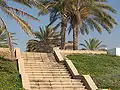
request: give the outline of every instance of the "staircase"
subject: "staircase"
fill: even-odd
[[[21,55],[22,59],[23,57],[24,63],[25,73],[27,74],[29,82],[30,86],[29,84],[31,90],[87,90],[83,84],[80,80],[81,79],[72,79],[69,73],[64,64],[65,63],[58,63],[55,59],[52,53],[40,53],[26,52],[22,52]]]

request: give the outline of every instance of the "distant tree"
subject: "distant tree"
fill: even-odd
[[[82,49],[87,50],[99,50],[106,47],[106,45],[102,45],[102,41],[99,40],[95,38],[91,38],[93,39],[89,39],[89,41],[85,40],[84,39],[85,43],[86,44],[79,44],[85,48]]]
[[[46,26],[45,30],[40,27],[40,31],[39,32],[35,32],[35,39],[36,37],[35,41],[34,39],[28,41],[27,46],[27,51],[32,52],[40,52],[42,48],[43,51],[47,51],[45,50],[49,51],[47,52],[51,51],[54,46],[58,46],[56,45],[59,44],[60,38],[60,34],[57,30],[56,28],[51,28]]]

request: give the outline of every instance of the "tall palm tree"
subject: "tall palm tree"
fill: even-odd
[[[61,24],[61,34],[60,32],[61,36],[61,44],[60,48],[62,49],[66,48],[64,47],[65,45],[66,32],[67,26],[67,21],[66,12],[66,8],[69,4],[68,5],[68,0],[67,1],[65,0],[46,0],[42,1],[42,5],[45,7],[42,7],[42,11],[40,7],[40,14],[43,14],[45,12],[46,13],[47,11],[47,15],[49,12],[50,18],[50,24],[48,25],[51,25],[56,21],[59,19],[61,21],[55,26],[60,26]]]
[[[89,39],[89,41],[85,40],[84,39],[85,43],[86,44],[79,44],[85,48],[82,49],[89,50],[98,50],[106,47],[106,45],[102,45],[102,41],[99,40],[95,38],[91,38],[93,39]]]
[[[66,40],[66,36],[67,22],[66,11],[67,13],[66,9],[68,4],[69,6],[68,1],[64,0],[56,0],[56,3],[54,7],[53,8],[53,12],[52,10],[51,15],[50,18],[52,23],[53,21],[57,20],[57,18],[61,17],[60,20],[61,18],[61,23],[60,21],[61,27],[61,44],[60,48],[63,49],[65,49],[65,40],[66,42],[65,38]],[[56,18],[56,19],[55,20],[55,18]]]
[[[56,28],[51,28],[46,26],[45,30],[41,28],[40,27],[40,31],[39,32],[35,32],[35,39],[36,37],[35,41],[34,39],[28,41],[27,46],[27,51],[29,51],[32,52],[30,51],[35,52],[40,52],[42,48],[43,49],[44,49],[49,52],[50,50],[51,52],[52,47],[58,45],[59,44],[60,36],[60,35]]]
[[[22,28],[27,34],[32,35],[33,35],[32,29],[30,25],[24,20],[19,16],[23,15],[21,16],[26,16],[31,19],[35,20],[39,20],[38,19],[27,13],[17,8],[15,8],[9,5],[8,3],[9,1],[4,0],[0,0],[0,10],[6,14],[7,15],[14,19]],[[8,41],[7,39],[11,53],[11,57],[13,57],[13,47],[12,46],[10,33],[8,31],[7,25],[6,24],[2,17],[1,15],[0,18],[0,24],[1,22],[0,27],[4,28],[2,29],[6,31],[6,34],[8,38]],[[13,0],[11,1],[15,2],[24,3],[22,4],[27,5],[31,6],[29,4],[21,2],[23,1],[27,1],[25,0],[20,1],[22,0]]]
[[[77,6],[74,5],[77,0],[66,0],[68,1],[64,0],[53,0],[55,1],[48,0],[44,0],[43,6],[44,4],[46,8],[47,6],[47,8],[50,12],[50,25],[58,19],[62,20],[61,21],[60,24],[57,25],[61,25],[61,49],[64,49],[66,35],[67,22],[69,18],[70,20],[70,17],[71,13],[69,12],[74,11],[76,11],[75,8],[73,8]],[[87,2],[88,4],[88,1],[91,2],[91,0],[85,1],[82,0],[79,2],[83,1],[81,2],[86,3]],[[75,35],[79,36],[76,34],[72,34],[75,36],[74,38],[77,36]],[[71,18],[74,18],[74,14],[72,17],[71,15]],[[71,29],[71,26],[73,28],[72,24],[69,29]],[[79,9],[78,12],[76,12],[76,15],[79,11]],[[82,13],[85,11],[87,10],[82,10],[84,11]],[[74,40],[78,41],[76,39],[78,38],[75,39]],[[77,19],[80,20],[80,19],[81,18]],[[83,14],[82,15],[85,17]],[[71,21],[73,22],[72,19]],[[73,44],[76,45],[78,44]]]
[[[108,31],[109,33],[111,32],[111,28],[113,28],[116,23],[117,25],[117,23],[114,18],[110,15],[109,14],[108,12],[116,13],[116,10],[111,7],[111,6],[106,4],[107,0],[86,0],[88,1],[84,0],[74,0],[74,2],[72,2],[71,9],[66,10],[68,11],[68,15],[70,24],[70,31],[73,30],[73,48],[74,50],[78,49],[78,33],[80,29],[81,34],[89,33],[89,29],[94,30],[94,29],[98,31],[100,33],[102,33],[102,29],[104,29]]]

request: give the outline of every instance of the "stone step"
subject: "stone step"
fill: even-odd
[[[66,65],[56,63],[56,60],[55,62],[51,62],[50,64],[50,60],[48,63],[44,61],[24,61],[24,64],[27,65],[32,65],[30,64],[35,65],[35,64],[38,65],[55,65],[60,66],[58,65],[63,66],[61,65],[65,66]]]
[[[54,60],[55,60],[55,58],[53,54],[47,54],[48,58]]]
[[[47,68],[41,67],[43,68],[25,68],[26,71],[30,71],[28,70],[35,71],[68,71],[66,69],[60,68]]]
[[[46,60],[48,59],[44,60],[46,59],[42,60],[44,59],[31,58],[23,58],[25,62],[26,61],[37,61],[51,63],[49,62],[57,63],[56,60]]]
[[[33,67],[35,66],[31,67],[33,66],[29,67],[31,66],[26,66],[25,69],[28,70],[32,70],[30,69],[35,70],[35,69],[40,70],[46,70],[50,69],[55,70],[53,69],[58,70],[66,70],[67,72],[67,68],[65,67],[49,67],[45,66],[41,67]]]
[[[60,68],[25,68],[25,71],[64,71],[68,72],[68,70]]]
[[[64,65],[54,64],[50,63],[52,64],[49,64],[45,63],[47,64],[43,63],[34,63],[32,64],[24,63],[25,66],[37,66],[35,67],[40,66],[49,66],[62,67],[66,67]]]
[[[72,76],[66,75],[48,75],[50,76],[46,75],[42,75],[36,76],[32,75],[28,75],[29,78],[70,78]]]
[[[36,60],[40,61],[38,60],[43,61],[55,61],[57,60],[50,58],[52,59],[46,59],[48,58],[44,59],[43,59],[40,57],[21,57],[26,61],[32,61]]]
[[[38,65],[34,66],[30,65],[32,66],[28,65],[30,66],[26,65],[23,67],[28,68],[47,68],[45,69],[49,68],[53,68],[57,69],[55,68],[60,69],[58,68],[62,69],[66,69],[66,67],[62,66],[63,67],[55,66],[46,66],[42,65],[36,66]]]
[[[86,90],[88,89],[80,88],[65,88],[59,87],[61,88],[32,88],[32,90]]]
[[[28,74],[34,74],[32,75],[37,74],[57,74],[55,75],[60,74],[66,74],[70,75],[68,71],[52,71],[48,70],[44,71],[46,70],[42,71],[44,70],[38,71],[34,71],[30,70],[32,71],[26,70],[24,71]]]
[[[61,66],[49,66],[41,65],[37,66],[39,65],[34,66],[30,65],[32,66],[28,65],[30,66],[26,65],[24,65],[25,68],[47,68],[45,69],[50,68],[51,68],[55,69],[53,68],[58,69],[68,69],[64,66],[59,67]]]
[[[69,74],[67,73],[40,73],[36,74],[28,74],[28,76],[69,76]]]
[[[23,66],[27,69],[62,69],[67,70],[67,68],[66,67],[62,67],[52,66]]]
[[[48,64],[49,65],[43,64],[24,64],[24,67],[58,67],[62,68],[60,67],[67,68],[63,65],[58,65],[50,64],[52,65]]]
[[[61,67],[65,67],[65,65],[54,64],[50,63],[52,64],[42,63],[34,63],[32,64],[24,63],[25,66],[52,66]]]
[[[43,73],[27,73],[28,77],[30,75],[36,76],[34,75],[38,76],[41,75],[39,76],[44,75],[42,76],[51,75],[57,75],[59,76],[62,75],[60,76],[65,75],[71,76],[67,73],[59,73],[61,72],[55,73],[53,72],[49,73],[45,72]]]
[[[35,79],[40,78],[70,78],[70,76],[66,75],[68,76],[27,76],[30,78],[37,78]]]
[[[33,59],[35,60],[30,60],[24,59],[25,64],[26,63],[30,63],[28,62],[32,63],[36,63],[36,62],[38,63],[47,62],[43,60],[39,60]],[[48,61],[49,64],[50,62],[53,63],[51,62],[56,63],[56,61],[54,60],[50,60],[52,61]]]
[[[68,73],[68,71],[24,71],[27,73],[35,73],[33,74],[40,73]]]
[[[49,88],[47,87],[51,88],[49,87],[56,88],[62,88],[60,87],[67,88],[85,88],[85,86],[81,85],[53,85],[55,84],[51,85],[41,85],[38,84],[34,85],[30,85],[31,88]]]
[[[32,88],[32,90],[86,90],[88,89],[80,88],[66,88],[60,87],[62,88]]]
[[[62,82],[52,82],[42,81],[44,82],[40,81],[42,82],[30,82],[30,85],[36,85],[34,84],[45,85],[51,85],[49,84],[54,85],[62,85],[60,84],[65,85],[83,85],[83,83],[79,82],[64,82],[66,81]]]
[[[24,60],[24,62],[29,62],[29,61],[33,62],[31,61],[35,62],[33,61],[43,62],[43,60],[41,59],[33,59],[35,58],[31,59],[25,58],[27,59],[23,58]]]
[[[70,79],[70,77],[28,77],[30,81],[31,80],[41,80],[42,79],[47,80],[51,80],[60,79],[58,80],[66,79]]]
[[[45,64],[48,65],[46,64],[52,65],[50,64],[55,65],[65,65],[61,63],[62,64],[60,64],[56,62],[46,62],[42,61],[44,62],[35,63],[29,62],[24,64],[39,64],[37,65],[41,64]],[[35,61],[34,59],[33,61]]]
[[[81,80],[79,79],[72,79],[68,78],[70,79],[49,79],[51,80],[48,79],[44,80],[46,79],[41,79],[37,80],[31,79],[30,82],[81,82]]]
[[[66,67],[62,67],[52,66],[23,66],[27,69],[32,69],[30,68],[35,69],[35,68],[38,69],[49,69],[47,68],[54,69],[63,69],[67,70],[67,68]]]

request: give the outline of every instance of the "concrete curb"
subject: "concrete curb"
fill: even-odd
[[[64,60],[64,59],[61,54],[60,55],[59,49],[54,48],[54,50],[53,48],[55,57],[56,58],[58,62],[63,62]]]
[[[30,90],[29,82],[27,74],[25,74],[24,61],[21,56],[20,48],[15,48],[15,54],[17,61],[19,69],[20,76],[21,74],[23,88],[26,90]]]
[[[83,82],[88,90],[98,90],[98,88],[92,79],[89,75],[82,75],[81,78]]]
[[[80,75],[74,65],[71,60],[65,60],[65,63],[69,71],[72,76],[72,78],[76,79],[80,79]]]

